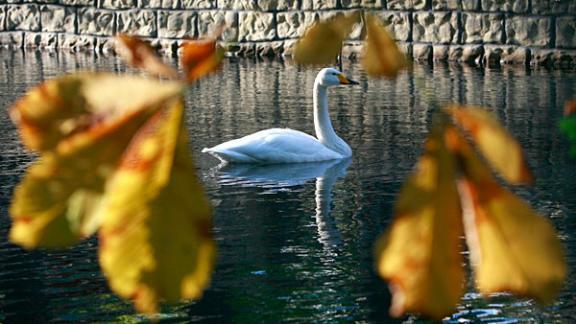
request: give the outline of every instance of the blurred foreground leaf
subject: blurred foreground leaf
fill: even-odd
[[[396,43],[383,24],[376,16],[369,14],[365,14],[366,34],[366,38],[363,50],[363,54],[361,63],[368,74],[374,77],[386,76],[387,77],[395,77],[400,71],[408,66],[405,55],[400,51]]]
[[[455,182],[455,159],[449,153],[443,141],[441,129],[436,128],[426,143],[424,153],[421,157],[415,170],[404,184],[395,207],[395,220],[388,233],[377,242],[376,253],[379,257],[377,267],[379,274],[390,283],[393,299],[390,311],[393,316],[400,316],[404,313],[417,313],[426,314],[434,318],[439,318],[450,312],[463,294],[464,271],[461,265],[463,261],[459,251],[462,224],[459,200]]]
[[[453,117],[455,124],[463,128],[473,139],[479,149],[490,164],[508,181],[513,184],[529,184],[533,182],[533,177],[525,161],[523,153],[519,144],[507,131],[499,122],[499,121],[488,112],[480,108],[472,107],[464,108],[454,105],[445,110]]]
[[[529,205],[500,185],[493,178],[489,170],[481,161],[473,150],[454,128],[446,127],[446,135],[451,137],[452,146],[462,164],[461,166],[464,176],[457,182],[462,203],[466,237],[479,291],[484,294],[499,292],[511,292],[517,295],[533,298],[540,303],[551,303],[562,285],[566,274],[566,268],[563,251],[553,226],[547,219],[538,215]]]
[[[105,74],[86,74],[66,76],[48,81],[31,90],[11,108],[11,114],[27,147],[41,155],[29,169],[15,191],[10,209],[13,222],[10,234],[11,241],[27,248],[50,248],[67,246],[100,230],[100,253],[101,265],[114,291],[124,297],[133,299],[139,310],[148,313],[156,312],[160,300],[174,301],[199,297],[210,277],[215,253],[214,243],[211,237],[211,210],[195,173],[182,124],[184,83]]]
[[[391,312],[395,317],[408,312],[418,313],[439,320],[454,310],[461,295],[463,285],[461,264],[455,255],[460,253],[458,238],[465,234],[474,268],[477,288],[484,294],[499,292],[509,292],[545,303],[551,302],[563,284],[566,274],[566,267],[562,247],[550,222],[533,211],[528,204],[504,188],[493,179],[489,167],[480,160],[461,132],[463,130],[485,156],[488,163],[497,170],[510,158],[504,153],[509,146],[510,153],[522,155],[518,144],[493,117],[478,108],[471,108],[451,106],[441,112],[426,145],[426,149],[414,173],[406,182],[396,204],[395,218],[390,230],[377,244],[377,265],[381,276],[390,281],[393,298]],[[524,178],[528,171],[520,171],[524,166],[523,158],[513,157],[515,165],[502,173],[516,182]]]
[[[357,12],[356,14],[339,14],[326,20],[314,23],[305,33],[303,37],[299,39],[295,46],[293,55],[296,62],[300,64],[322,65],[333,64],[341,51],[343,42],[351,31],[353,26],[360,21],[360,17]]]
[[[296,62],[300,64],[317,65],[329,65],[334,63],[341,52],[344,41],[352,31],[354,25],[361,22],[364,24],[361,37],[365,38],[363,48],[361,64],[369,75],[375,77],[395,77],[400,71],[408,66],[407,58],[399,49],[396,43],[389,33],[381,20],[372,14],[355,13],[348,15],[341,14],[334,17],[316,22],[306,31],[303,37],[299,39],[295,46],[293,55]]]
[[[211,209],[194,171],[194,165],[190,157],[182,121],[183,111],[182,98],[176,98],[165,104],[137,133],[124,155],[118,169],[108,183],[102,209],[103,219],[100,234],[100,263],[114,291],[126,298],[132,298],[140,312],[156,313],[159,299],[175,302],[181,299],[190,299],[199,297],[209,281],[215,254],[215,247],[211,233]]]
[[[149,42],[136,37],[123,34],[116,35],[116,51],[128,64],[134,67],[141,68],[153,74],[170,78],[174,78],[177,76],[177,72],[171,67],[163,62],[156,51]]]
[[[182,55],[181,59],[182,65],[185,71],[185,79],[189,82],[193,82],[209,73],[216,71],[220,67],[224,54],[224,49],[216,44],[216,38],[212,39],[204,40],[193,40],[185,42],[182,46]]]

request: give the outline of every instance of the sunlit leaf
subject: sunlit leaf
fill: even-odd
[[[19,127],[23,140],[30,147],[41,151],[41,158],[29,168],[22,181],[15,190],[10,209],[10,214],[13,220],[10,236],[12,241],[28,248],[39,247],[59,247],[68,245],[91,234],[98,228],[99,222],[98,210],[106,179],[110,176],[134,133],[159,106],[162,101],[181,94],[181,85],[103,74],[84,74],[64,77],[49,81],[32,90],[12,107],[11,114]]]
[[[115,37],[116,43],[116,50],[121,57],[131,66],[144,69],[150,73],[171,78],[175,78],[177,76],[177,72],[171,67],[163,62],[157,52],[148,41],[143,40],[137,37],[123,34],[120,34]]]
[[[390,77],[395,77],[400,71],[408,66],[407,60],[405,56],[399,49],[396,43],[380,20],[376,16],[369,14],[365,14],[364,20],[366,31],[366,37],[363,49],[362,65],[369,75],[377,77],[383,76]]]
[[[140,129],[124,156],[119,169],[105,189],[107,194],[103,203],[103,220],[100,232],[100,259],[102,268],[115,292],[124,297],[133,299],[136,306],[140,311],[147,313],[157,312],[159,300],[175,301],[199,297],[208,283],[214,260],[215,246],[211,233],[211,208],[195,175],[194,166],[189,154],[182,122],[183,108],[182,98],[169,102]]]
[[[482,154],[491,165],[508,181],[513,184],[532,183],[533,179],[532,174],[526,164],[522,150],[518,143],[499,122],[498,120],[485,110],[473,107],[452,106],[445,109],[453,118],[456,124],[469,133]]]
[[[186,76],[186,80],[189,82],[193,82],[202,77],[218,69],[221,65],[224,54],[224,49],[218,45],[215,38],[211,39],[203,40],[194,40],[186,41],[182,46],[182,55],[181,60]]]
[[[462,201],[466,236],[475,272],[477,288],[484,294],[499,292],[511,292],[521,296],[533,298],[542,303],[550,303],[561,288],[566,274],[566,268],[563,251],[552,225],[547,219],[540,216],[526,203],[497,183],[492,177],[489,170],[479,159],[471,148],[455,129],[447,128],[447,136],[452,136],[452,141],[462,164],[463,176],[458,186]]]
[[[316,22],[306,31],[304,35],[295,45],[293,55],[294,60],[300,64],[309,64],[320,65],[333,64],[341,51],[343,42],[350,33],[354,25],[359,22],[360,17],[358,13],[346,15],[340,14],[323,21]]]
[[[576,100],[572,100],[565,103],[564,116],[560,121],[559,126],[562,131],[568,138],[572,144],[571,146],[570,153],[572,157],[576,157]]]
[[[453,311],[463,293],[464,272],[460,252],[460,238],[463,233],[459,200],[455,182],[455,161],[446,149],[440,127],[436,127],[426,144],[426,150],[419,162],[416,170],[405,183],[399,195],[395,210],[395,218],[388,233],[377,242],[377,268],[380,275],[389,281],[393,296],[391,315],[398,316],[407,313],[419,313],[438,320]]]

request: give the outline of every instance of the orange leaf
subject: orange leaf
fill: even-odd
[[[193,40],[185,42],[182,46],[182,56],[181,60],[186,76],[187,81],[191,83],[204,76],[218,69],[221,65],[222,60],[224,56],[224,51],[217,43],[215,37],[214,39],[202,40]]]
[[[324,21],[320,21],[313,24],[305,33],[303,37],[299,39],[295,46],[293,54],[295,61],[300,64],[322,65],[329,64],[333,64],[340,53],[342,48],[342,43],[350,33],[354,24],[359,23],[359,13],[349,15],[339,14]]]
[[[386,28],[378,18],[370,14],[365,14],[366,34],[366,38],[363,50],[362,65],[369,75],[377,77],[382,76],[391,77],[395,77],[400,71],[408,66],[408,64],[404,54],[400,51],[395,42],[386,29]]]
[[[464,274],[460,252],[460,238],[463,234],[458,193],[454,182],[455,162],[447,150],[442,135],[441,128],[437,126],[426,142],[426,149],[414,172],[404,184],[395,207],[395,218],[388,233],[378,240],[376,253],[378,273],[385,279],[389,281],[393,296],[391,311],[392,316],[399,316],[405,313],[419,313],[435,319],[440,319],[454,310],[463,292]]]
[[[566,267],[562,248],[551,223],[545,218],[538,215],[529,205],[501,186],[491,177],[490,170],[481,162],[472,149],[453,127],[445,131],[450,136],[462,164],[463,178],[459,180],[458,186],[463,206],[466,235],[473,265],[475,269],[476,283],[480,291],[484,294],[499,292],[511,292],[521,296],[530,297],[542,303],[550,303],[561,288],[566,275]]]
[[[453,117],[455,123],[469,133],[483,155],[492,166],[508,181],[513,184],[528,184],[533,182],[533,177],[525,161],[522,150],[519,144],[498,121],[488,112],[480,108],[472,107],[464,107],[453,105],[444,110]]]
[[[176,71],[161,60],[157,52],[148,41],[143,40],[137,37],[123,34],[116,35],[116,49],[120,56],[129,64],[134,67],[142,68],[151,73],[157,75],[173,78],[177,77]]]

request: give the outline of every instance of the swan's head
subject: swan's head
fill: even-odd
[[[319,73],[316,78],[315,82],[321,85],[326,87],[330,86],[343,85],[351,85],[358,84],[358,82],[352,80],[347,77],[341,72],[334,68],[323,68]]]

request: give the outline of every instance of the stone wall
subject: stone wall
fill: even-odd
[[[206,33],[215,22],[226,21],[229,26],[222,36],[222,41],[232,53],[242,56],[273,56],[288,55],[295,41],[312,22],[339,12],[365,9],[376,13],[389,23],[389,28],[401,45],[413,59],[423,61],[457,61],[494,64],[505,63],[544,65],[555,64],[576,66],[576,0],[266,0],[0,0],[0,46],[52,49],[88,50],[105,53],[111,50],[110,37],[117,33],[127,33],[149,38],[168,54],[174,54],[181,39],[186,36],[194,37]],[[360,43],[358,31],[351,35],[344,51],[346,57],[358,56]]]

